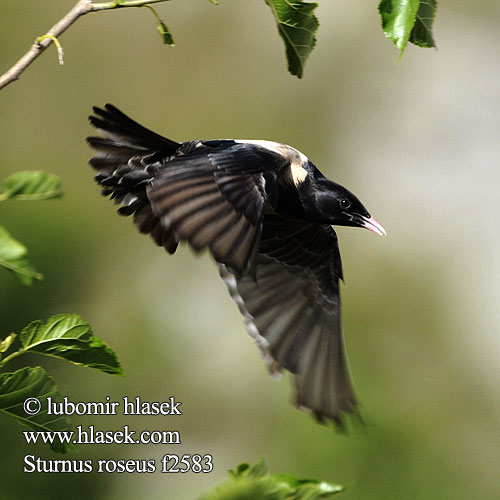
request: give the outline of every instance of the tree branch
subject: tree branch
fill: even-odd
[[[49,37],[38,37],[27,53],[20,59],[10,69],[0,76],[0,90],[12,82],[18,80],[21,73],[42,53],[53,43],[54,38],[56,39],[63,33],[80,17],[90,12],[114,9],[116,8],[141,7],[148,4],[164,2],[169,0],[131,0],[127,1],[123,0],[117,0],[101,3],[93,3],[92,0],[79,0],[73,8],[45,34]]]

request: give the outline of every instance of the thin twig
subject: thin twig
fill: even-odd
[[[116,0],[102,3],[93,3],[92,0],[79,0],[73,8],[58,22],[44,36],[37,38],[27,53],[20,59],[10,69],[0,76],[0,90],[12,82],[18,80],[21,73],[43,52],[63,33],[79,18],[87,13],[118,8],[135,7],[140,7],[148,4],[164,2],[168,0],[131,0],[120,3]]]
[[[140,7],[148,4],[164,2],[169,0],[130,0],[123,3],[119,3],[115,0],[115,1],[106,2],[102,3],[97,3],[93,4],[90,10],[92,11],[105,10],[124,7]]]

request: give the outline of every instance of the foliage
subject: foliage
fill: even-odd
[[[60,314],[50,318],[45,324],[40,320],[33,321],[23,329],[19,336],[22,346],[19,353],[30,351],[65,359],[76,364],[94,368],[106,373],[123,375],[122,369],[113,351],[98,338],[93,335],[90,325],[77,314]]]
[[[379,11],[381,16],[383,29],[386,36],[391,39],[403,55],[406,48],[407,43],[410,42],[422,47],[435,47],[435,43],[432,35],[432,26],[435,15],[437,4],[436,0],[382,0],[379,5]]]
[[[67,360],[80,365],[97,369],[106,373],[123,375],[123,371],[113,351],[98,338],[93,335],[89,324],[77,314],[61,314],[50,318],[44,325],[42,321],[33,321],[23,329],[19,335],[21,345],[19,349],[11,353],[0,361],[0,370],[10,360],[26,352],[35,352]],[[55,382],[43,368],[29,366],[14,372],[0,374],[0,411],[15,418],[20,423],[38,431],[62,431],[70,429],[69,419],[61,415],[55,418],[44,411],[31,415],[25,411],[23,404],[27,398],[36,398],[43,409],[47,407],[47,397],[56,402],[61,401]],[[74,449],[71,444],[56,440],[50,445],[55,452],[65,452]],[[0,355],[8,351],[12,345],[17,334],[11,334],[0,343]]]
[[[4,201],[13,199],[24,200],[37,200],[54,199],[58,198],[62,195],[60,179],[55,175],[39,171],[21,171],[13,174],[3,181],[0,196],[0,201]],[[26,247],[9,234],[9,233],[4,227],[0,225],[0,266],[14,272],[21,282],[26,285],[31,285],[35,279],[39,280],[43,278],[42,274],[38,273],[30,262],[27,257],[28,251]]]
[[[35,270],[27,258],[27,248],[11,236],[4,227],[0,225],[0,266],[1,266],[15,273],[21,282],[26,285],[31,285],[34,279],[40,280],[43,276]]]
[[[23,329],[19,335],[12,333],[0,342],[0,369],[3,369],[7,362],[18,356],[27,352],[34,352],[66,360],[76,364],[97,369],[106,373],[122,375],[123,372],[114,352],[99,338],[93,335],[90,325],[77,314],[61,314],[52,317],[45,323],[40,320],[33,321]],[[61,399],[54,380],[43,368],[28,366],[14,372],[0,373],[0,412],[15,418],[20,423],[38,431],[62,431],[71,429],[69,421],[65,416],[52,416],[43,411],[31,414],[25,410],[23,403],[30,398],[36,398],[42,409],[47,408],[47,397],[58,403]],[[38,171],[25,171],[16,173],[4,180],[0,201],[13,199],[24,200],[41,200],[58,198],[62,195],[60,179],[54,175]],[[16,274],[23,284],[31,285],[34,279],[41,279],[42,275],[36,272],[28,260],[26,247],[12,237],[4,227],[0,225],[0,265]],[[56,438],[50,447],[55,451],[64,453],[74,448],[71,443],[64,443]],[[17,336],[21,347],[6,356]]]
[[[230,479],[211,492],[202,496],[198,500],[326,500],[345,490],[346,487],[317,480],[305,479],[299,479],[294,476],[286,474],[269,474],[266,460],[261,458],[253,467],[246,463],[240,464],[235,471],[229,470]]]
[[[313,14],[319,3],[300,0],[265,0],[266,4],[270,7],[278,28],[278,32],[284,43],[289,73],[299,78],[303,76],[305,63],[316,44],[316,35],[319,25],[318,18]],[[383,30],[386,36],[391,39],[403,55],[408,42],[421,47],[431,48],[435,46],[432,32],[432,28],[437,6],[437,0],[380,0],[379,7]],[[157,29],[164,42],[170,46],[174,45],[172,35],[157,13],[148,5],[144,5],[153,11],[158,23]],[[127,2],[122,0],[119,5],[127,7]],[[218,2],[210,1],[215,4]]]
[[[318,21],[313,12],[317,7],[318,3],[306,3],[301,0],[265,0],[271,9],[277,24],[280,35],[284,41],[288,63],[288,68],[291,74],[296,76],[302,78],[304,69],[305,61],[314,47],[316,42],[315,34],[319,26]]]
[[[54,199],[62,196],[61,186],[61,182],[59,178],[52,174],[40,171],[21,171],[10,175],[3,183],[3,191],[0,195],[0,199],[10,199],[33,200]]]
[[[432,33],[432,28],[437,6],[437,0],[421,0],[420,3],[419,9],[416,15],[416,20],[410,36],[410,42],[419,46],[428,48],[435,47],[435,44]]]
[[[153,14],[157,22],[157,30],[164,43],[174,48],[175,44],[173,37],[165,23],[160,17],[156,10],[148,4],[145,4],[144,7],[148,8]]]
[[[25,413],[23,403],[29,398],[36,398],[40,403],[42,408],[47,408],[47,397],[56,402],[61,401],[55,382],[42,367],[26,367],[12,373],[0,373],[0,412],[15,418],[18,422],[36,431],[66,431],[71,429],[69,419],[62,415],[56,417],[49,415],[44,411],[31,415]],[[72,445],[55,439],[51,446],[54,451],[63,453],[74,448]]]

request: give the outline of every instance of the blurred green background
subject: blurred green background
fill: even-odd
[[[175,36],[176,48],[163,47],[148,9],[128,9],[91,14],[81,19],[60,39],[65,49],[65,66],[59,67],[53,46],[14,83],[0,92],[0,177],[21,169],[44,169],[62,177],[65,195],[61,201],[2,203],[0,221],[25,245],[45,280],[27,289],[6,271],[0,270],[0,337],[19,330],[31,320],[65,312],[79,312],[117,353],[128,376],[119,378],[49,359],[26,359],[43,365],[55,376],[61,393],[73,401],[102,401],[107,395],[116,400],[124,396],[163,401],[172,395],[182,402],[182,417],[75,416],[71,422],[100,429],[179,430],[181,446],[80,446],[79,453],[65,458],[159,459],[166,453],[212,453],[215,467],[211,474],[23,474],[23,457],[30,452],[47,459],[62,458],[44,447],[24,444],[20,425],[1,417],[1,499],[92,499],[167,498],[192,499],[226,478],[226,469],[267,456],[271,470],[353,485],[341,499],[500,499],[499,285],[500,75],[498,64],[500,4],[495,0],[473,3],[461,0],[440,3],[434,31],[439,51],[409,47],[403,59],[381,30],[375,2],[322,1],[318,11],[320,26],[317,46],[307,64],[303,81],[287,74],[283,46],[265,2],[224,1],[217,7],[204,0],[174,1],[156,7]],[[185,245],[171,258],[141,234],[100,195],[87,162],[91,154],[83,139],[92,132],[86,120],[92,106],[111,102],[147,126],[176,140],[204,138],[263,138],[292,144],[310,157],[325,174],[354,191],[389,232],[385,240],[363,230],[338,229],[347,284],[342,288],[344,327],[352,373],[368,426],[342,436],[292,408],[289,376],[277,384],[270,377],[208,255],[196,259]],[[72,1],[3,0],[0,7],[0,73],[6,69],[76,2]]]

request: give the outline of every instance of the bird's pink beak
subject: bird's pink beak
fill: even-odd
[[[362,217],[363,221],[362,226],[363,227],[377,234],[382,236],[386,236],[387,234],[385,230],[381,224],[375,219],[372,217],[368,218],[364,217]]]

